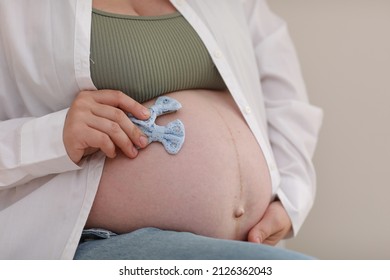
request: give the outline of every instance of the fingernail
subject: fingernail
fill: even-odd
[[[146,108],[144,108],[142,112],[145,117],[149,117],[150,115],[150,110]]]
[[[260,236],[259,238],[258,236],[255,240],[255,243],[259,243],[260,245],[261,241]]]
[[[148,139],[147,137],[142,135],[140,138],[140,141],[141,147],[146,147],[148,143]]]

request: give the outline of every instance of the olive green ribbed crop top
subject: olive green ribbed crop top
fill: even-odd
[[[143,102],[165,93],[187,89],[224,89],[226,86],[199,36],[181,14],[177,13],[154,17],[118,15],[100,11],[94,9],[92,16],[91,51],[91,77],[97,89],[111,89],[120,90],[139,102]]]

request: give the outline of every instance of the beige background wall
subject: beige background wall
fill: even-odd
[[[287,242],[287,247],[301,251],[322,259],[390,259],[390,0],[268,0],[272,9],[287,21],[300,58],[311,101],[324,109],[325,117],[324,124],[315,158],[318,176],[318,188],[315,206],[297,238]]]

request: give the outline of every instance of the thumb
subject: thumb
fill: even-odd
[[[271,234],[272,233],[271,226],[268,221],[267,219],[263,219],[251,229],[248,234],[248,241],[250,242],[259,243],[263,243]]]

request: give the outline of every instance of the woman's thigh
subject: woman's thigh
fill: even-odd
[[[235,260],[243,259],[247,260],[260,259],[270,260],[277,259],[312,259],[311,257],[295,252],[275,247],[265,245],[246,242],[217,239],[201,236],[186,232],[178,232],[161,230],[154,228],[144,228],[127,234],[123,234],[104,239],[93,240],[84,242],[79,245],[75,255],[75,259],[85,259],[96,260],[100,259],[121,260],[205,260],[226,260],[230,259]]]

